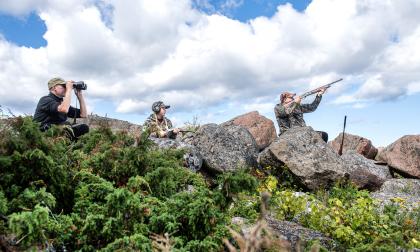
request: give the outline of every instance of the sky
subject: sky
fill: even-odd
[[[201,124],[223,122],[248,112],[257,111],[276,123],[273,109],[283,91],[302,93],[340,78],[344,79],[327,91],[316,111],[305,115],[306,123],[315,129],[326,131],[332,140],[343,130],[343,118],[347,115],[346,132],[368,138],[378,147],[390,144],[402,136],[420,133],[420,0],[414,0],[236,0],[36,0],[24,0],[18,1],[0,0],[0,105],[11,110],[16,115],[33,115],[38,99],[48,94],[47,81],[58,76],[68,80],[84,80],[88,85],[85,95],[89,113],[115,118],[141,124],[150,113],[152,103],[161,100],[170,105],[167,115],[177,127],[196,120]],[[313,96],[305,99],[304,103],[312,102]],[[75,106],[75,95],[71,99]]]

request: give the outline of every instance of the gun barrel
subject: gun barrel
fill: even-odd
[[[343,80],[343,78],[341,78],[337,80],[325,85],[326,86],[330,87],[332,85]]]
[[[337,80],[332,82],[319,87],[315,89],[305,93],[301,95],[301,97],[302,99],[307,97],[308,96],[312,95],[316,93],[321,89],[323,88],[327,89],[331,87],[334,84],[343,80],[342,78],[341,78]]]

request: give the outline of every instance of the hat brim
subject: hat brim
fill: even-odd
[[[166,108],[164,109],[169,109],[170,107],[171,106],[167,105],[162,107]]]

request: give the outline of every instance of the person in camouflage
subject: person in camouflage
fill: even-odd
[[[301,104],[301,97],[297,96],[293,93],[285,92],[280,95],[280,103],[275,106],[274,110],[280,131],[279,136],[286,131],[291,128],[296,127],[302,127],[307,126],[303,118],[303,113],[307,113],[315,111],[320,103],[323,95],[326,89],[323,89],[318,92],[314,101],[310,104]],[[329,141],[328,140],[328,135],[326,132],[318,131],[325,142]]]
[[[144,128],[148,129],[150,133],[150,136],[160,138],[170,138],[175,139],[179,132],[179,128],[173,128],[172,122],[166,117],[166,110],[171,106],[165,105],[162,101],[158,101],[153,103],[152,108],[153,113],[147,118],[144,124]]]

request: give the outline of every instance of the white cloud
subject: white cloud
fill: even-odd
[[[222,10],[226,10],[235,9],[241,6],[242,4],[243,6],[244,0],[227,0],[221,4],[221,8]]]
[[[252,100],[247,109],[269,110],[269,103],[283,90],[301,92],[341,77],[346,80],[329,91],[332,96],[351,87],[345,96],[337,97],[335,104],[354,104],[357,108],[379,100],[389,100],[419,92],[420,66],[420,3],[416,0],[398,1],[358,0],[313,0],[304,12],[297,12],[290,4],[278,6],[276,14],[272,18],[261,17],[242,23],[219,14],[205,14],[191,7],[191,2],[187,0],[139,0],[135,1],[107,0],[99,1],[85,0],[60,1],[56,0],[33,1],[0,1],[0,11],[15,15],[23,15],[36,10],[47,25],[47,31],[44,37],[48,45],[38,49],[19,47],[0,38],[0,97],[1,103],[31,114],[39,97],[46,92],[46,84],[49,78],[59,76],[69,79],[85,80],[88,84],[87,99],[108,100],[116,105],[116,113],[144,113],[155,100],[163,100],[181,111],[214,107],[227,102],[241,103]],[[209,1],[197,1],[205,5]],[[240,0],[231,3],[241,4]]]
[[[6,1],[0,1],[0,11],[8,14],[17,15],[23,15],[28,13],[39,8],[40,7],[46,5],[47,1],[48,0],[42,0],[38,1],[30,0],[12,1],[8,1],[4,0]]]

